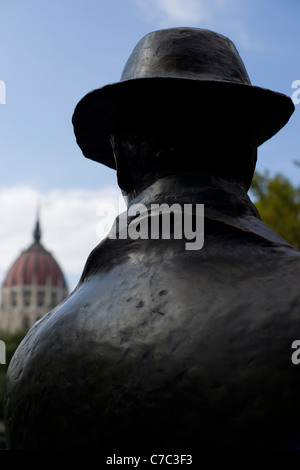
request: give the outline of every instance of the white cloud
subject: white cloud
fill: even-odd
[[[43,193],[29,186],[15,186],[17,187],[1,188],[0,193],[0,211],[1,215],[0,238],[0,282],[4,281],[4,276],[14,260],[18,257],[21,251],[29,246],[33,240],[33,231],[36,219],[36,209],[39,204],[43,246],[52,253],[62,267],[71,289],[77,284],[88,255],[91,251],[100,241],[100,236],[105,236],[110,227],[116,215],[125,209],[125,203],[118,188],[110,187],[99,190],[75,189],[66,190],[56,189]]]
[[[215,13],[217,13],[223,10],[231,4],[233,0],[137,0],[137,4],[143,9],[149,20],[157,19],[162,26],[173,26],[177,24],[180,24],[184,26],[193,25],[198,25],[211,19]]]
[[[141,8],[147,20],[158,24],[158,28],[164,28],[180,26],[192,26],[211,29],[230,37],[238,46],[242,46],[248,49],[252,49],[262,47],[250,34],[245,22],[247,19],[247,13],[251,8],[251,4],[248,0],[241,2],[237,0],[135,0],[137,5]]]
[[[205,0],[200,2],[196,0],[154,0],[154,4],[161,13],[166,15],[166,20],[174,22],[190,23],[193,22],[200,22],[207,19],[211,15],[206,5],[210,3]]]

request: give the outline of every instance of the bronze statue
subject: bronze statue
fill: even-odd
[[[39,321],[29,332],[14,355],[7,374],[6,397],[6,428],[9,449],[96,449],[102,452],[155,452],[187,452],[191,450],[285,449],[298,447],[300,369],[291,362],[291,343],[300,337],[299,307],[300,253],[263,223],[247,194],[256,164],[257,148],[286,124],[294,109],[291,99],[279,93],[252,86],[242,61],[233,43],[223,36],[207,30],[192,28],[173,28],[149,33],[137,45],[125,66],[121,81],[91,92],[80,101],[74,112],[73,121],[77,141],[85,156],[116,169],[119,184],[130,208],[137,203],[149,208],[154,204],[204,205],[204,245],[199,249],[186,249],[185,238],[156,239],[121,237],[117,222],[115,238],[108,236],[90,254],[77,287],[65,301]]]

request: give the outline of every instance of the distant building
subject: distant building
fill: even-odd
[[[68,294],[68,290],[64,275],[59,265],[50,252],[45,249],[41,242],[41,233],[39,219],[37,220],[33,234],[34,238],[33,242],[26,251],[25,249],[11,266],[2,285],[1,297],[0,320],[0,331],[14,332],[22,329],[26,331],[38,320],[44,315],[65,299]]]

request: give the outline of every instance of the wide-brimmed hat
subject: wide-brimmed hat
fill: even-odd
[[[207,118],[221,122],[241,123],[249,129],[257,147],[276,134],[287,122],[294,110],[293,102],[289,97],[283,94],[252,85],[244,65],[235,46],[229,38],[205,29],[182,27],[155,31],[148,34],[139,41],[126,63],[120,81],[95,90],[87,94],[76,106],[72,120],[77,143],[86,157],[104,164],[111,168],[116,168],[110,141],[111,135],[125,128],[133,119],[136,125],[146,122],[148,126],[152,124],[168,125],[176,120],[184,122],[188,119],[192,119],[194,123]]]

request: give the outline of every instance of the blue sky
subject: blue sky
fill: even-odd
[[[292,83],[300,78],[300,35],[299,30],[300,0],[53,0],[0,0],[0,79],[6,84],[6,104],[0,104],[0,157],[1,161],[0,184],[0,282],[13,259],[31,242],[37,203],[41,204],[41,218],[44,243],[55,255],[63,267],[71,288],[76,284],[88,254],[99,241],[97,210],[101,204],[116,204],[119,194],[114,171],[84,158],[76,143],[71,122],[72,113],[78,101],[89,91],[119,80],[125,62],[139,39],[152,30],[176,26],[193,26],[211,29],[230,37],[238,48],[253,84],[292,96]],[[300,184],[300,169],[293,164],[293,160],[300,160],[300,105],[296,105],[296,110],[287,126],[274,137],[260,147],[257,169],[283,173],[295,184]]]

